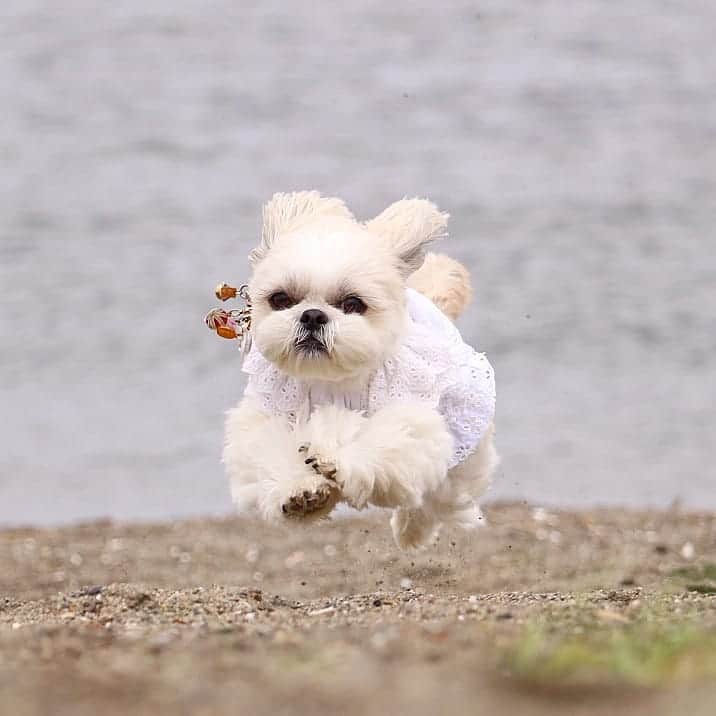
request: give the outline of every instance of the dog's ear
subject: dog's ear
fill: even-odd
[[[303,191],[288,193],[277,193],[263,206],[263,224],[260,244],[249,254],[249,261],[253,266],[264,258],[279,236],[319,217],[328,216],[353,219],[352,215],[341,199],[323,197],[316,191]]]
[[[379,215],[365,224],[366,228],[373,234],[383,238],[393,250],[399,259],[403,274],[407,277],[421,266],[425,258],[426,247],[432,242],[447,237],[446,229],[449,215],[440,211],[431,201],[420,199],[403,199],[392,204]]]

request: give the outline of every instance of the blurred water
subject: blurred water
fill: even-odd
[[[247,271],[245,256],[256,239],[261,203],[275,191],[310,187],[344,197],[359,216],[368,217],[403,195],[429,196],[452,214],[450,252],[469,264],[477,285],[476,303],[460,323],[465,336],[489,353],[498,375],[499,442],[504,461],[492,495],[560,504],[616,503],[665,505],[678,496],[691,506],[716,507],[716,483],[712,455],[715,389],[716,225],[716,4],[710,1],[552,2],[372,2],[330,3],[202,1],[4,0],[0,15],[0,419],[0,523],[52,523],[108,515],[124,519],[227,512],[231,504],[219,461],[223,411],[241,395],[239,365],[231,346],[212,337],[201,322],[217,279],[241,282]]]

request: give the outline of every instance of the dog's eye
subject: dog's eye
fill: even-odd
[[[286,292],[280,291],[272,294],[268,299],[269,303],[273,310],[285,310],[295,305],[295,302]]]
[[[342,301],[341,308],[345,314],[349,314],[353,313],[362,314],[367,310],[367,307],[363,301],[357,296],[349,296]]]

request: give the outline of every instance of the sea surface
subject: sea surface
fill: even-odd
[[[550,1],[322,2],[219,0],[3,0],[0,18],[0,524],[53,524],[104,517],[139,520],[228,513],[232,508],[220,461],[223,414],[242,394],[240,363],[232,345],[213,337],[201,322],[219,279],[239,284],[248,277],[246,255],[258,238],[261,204],[277,190],[314,189],[343,197],[359,217],[367,219],[401,196],[427,196],[451,213],[451,239],[441,248],[468,264],[476,286],[474,303],[459,324],[465,338],[490,355],[498,379],[498,441],[503,460],[490,497],[568,506],[607,504],[716,508],[716,42],[716,4],[711,0]]]

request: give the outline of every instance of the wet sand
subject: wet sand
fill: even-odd
[[[515,504],[492,506],[487,512],[489,527],[473,533],[444,533],[434,549],[402,554],[392,544],[385,515],[341,519],[311,528],[272,528],[241,519],[185,521],[165,524],[125,525],[102,522],[56,529],[16,529],[0,532],[0,684],[4,714],[309,713],[327,714],[471,712],[597,714],[606,707],[616,714],[665,714],[687,708],[693,713],[707,713],[716,688],[707,682],[657,689],[547,690],[524,683],[504,661],[505,648],[537,620],[553,629],[568,631],[589,622],[625,624],[648,608],[663,620],[716,628],[716,596],[686,590],[673,576],[676,570],[708,563],[716,552],[716,514],[595,510],[587,512],[548,511]]]

